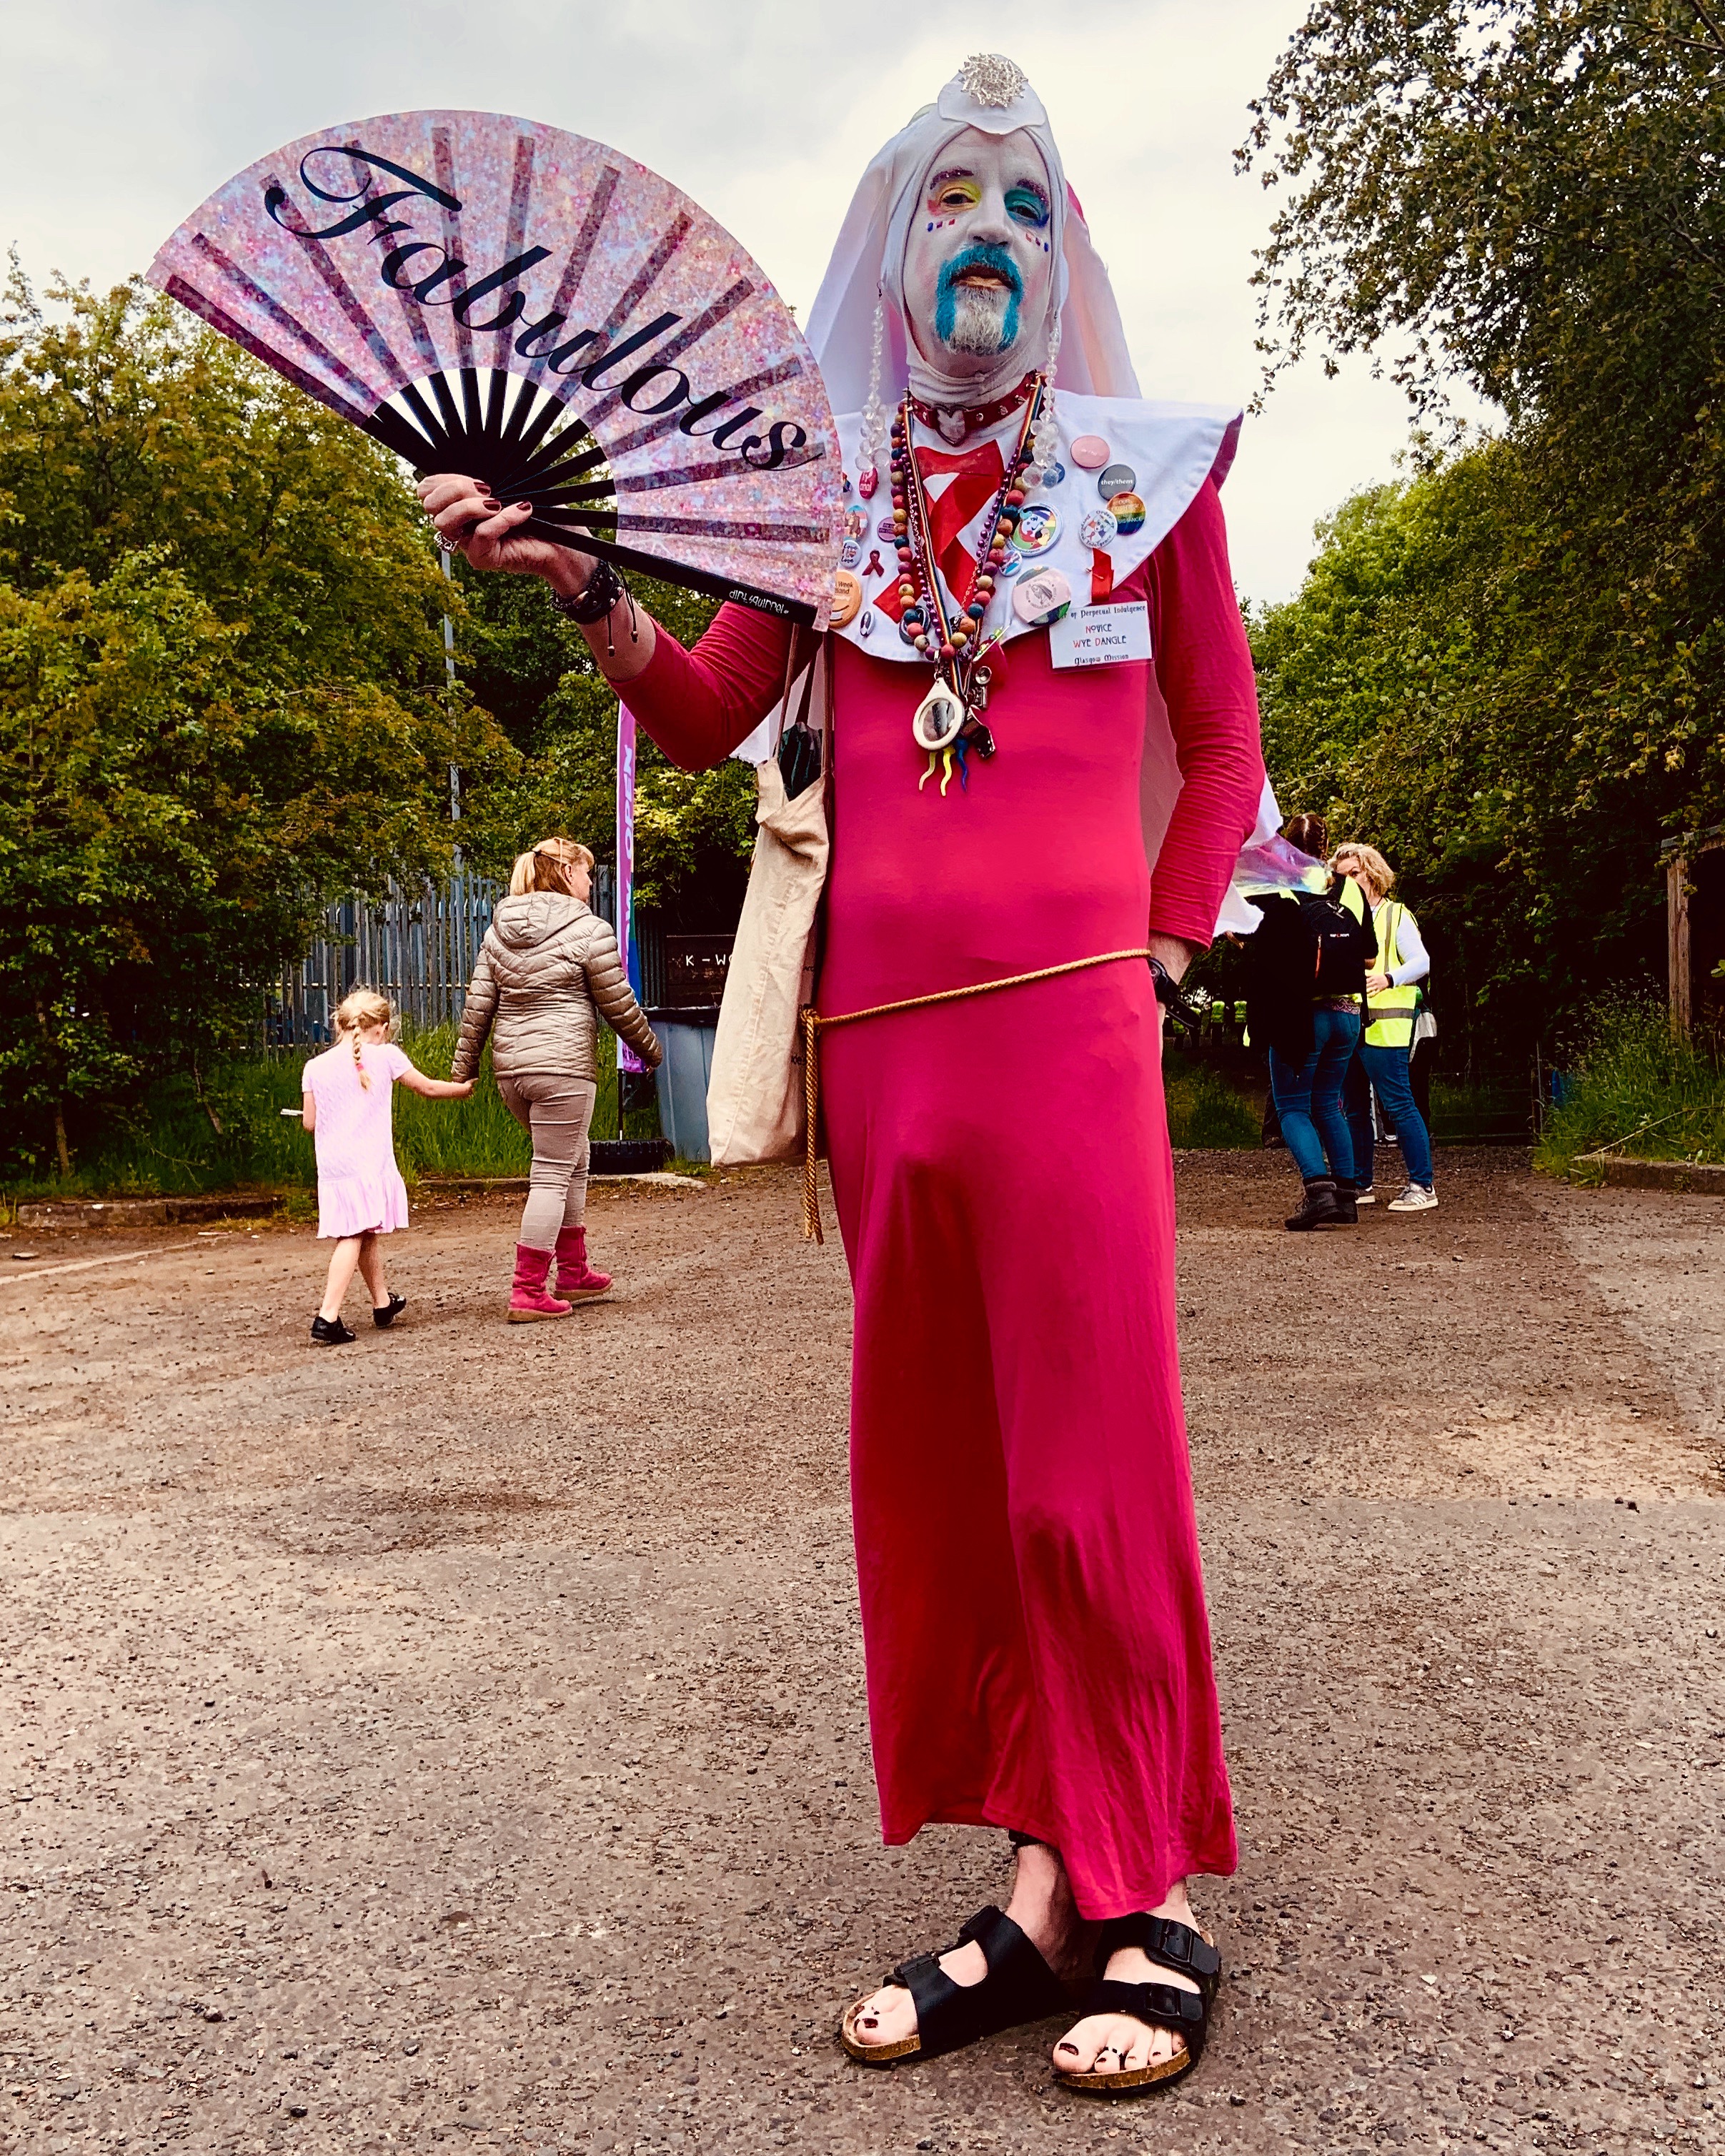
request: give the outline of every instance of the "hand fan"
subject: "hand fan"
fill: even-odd
[[[414,466],[485,479],[502,502],[531,501],[529,531],[778,615],[824,627],[836,569],[843,486],[835,431],[818,367],[788,310],[754,261],[697,205],[644,167],[598,142],[516,118],[449,110],[389,116],[333,128],[291,143],[230,180],[172,235],[150,267],[151,282]]]

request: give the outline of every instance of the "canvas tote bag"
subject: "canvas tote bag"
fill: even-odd
[[[788,800],[777,753],[757,766],[757,836],[752,869],[721,1002],[708,1089],[707,1111],[711,1161],[721,1167],[802,1158],[804,1148],[803,1051],[798,1013],[813,998],[817,915],[829,859],[829,807],[832,739],[824,639],[805,684],[799,722],[806,713],[819,675],[824,726],[821,778]]]

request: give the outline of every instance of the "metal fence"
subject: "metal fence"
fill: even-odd
[[[332,1038],[331,1015],[337,1004],[357,984],[386,994],[413,1028],[428,1029],[460,1019],[467,984],[503,886],[468,870],[458,870],[447,882],[411,888],[393,884],[382,901],[352,896],[328,909],[322,936],[265,997],[264,1040],[272,1046],[326,1045]],[[608,865],[594,870],[592,906],[608,920],[614,917],[614,877]],[[663,937],[651,932],[642,937],[643,971],[663,986]],[[644,1001],[653,1002],[652,980],[644,978]]]

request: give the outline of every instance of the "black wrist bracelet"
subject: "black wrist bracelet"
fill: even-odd
[[[1153,957],[1147,961],[1156,999],[1166,1009],[1183,1009],[1185,999],[1182,990],[1160,960]]]
[[[553,604],[561,613],[580,626],[595,626],[607,619],[620,600],[626,596],[626,588],[618,571],[607,561],[600,559],[580,593],[572,598],[553,592]]]

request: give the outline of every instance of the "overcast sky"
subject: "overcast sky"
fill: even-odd
[[[1249,398],[1256,383],[1250,251],[1266,228],[1270,197],[1233,172],[1232,153],[1278,49],[1304,13],[1302,0],[1071,0],[1037,10],[989,11],[958,4],[814,6],[784,0],[614,0],[604,7],[563,0],[0,0],[0,242],[15,242],[33,278],[54,269],[103,285],[146,265],[162,239],[222,182],[281,143],[329,124],[415,106],[466,106],[523,116],[606,141],[664,174],[721,219],[805,316],[853,187],[872,152],[979,46],[1003,47],[1025,68],[1046,104],[1067,169],[1112,275],[1145,394],[1207,401]],[[1248,429],[1225,495],[1238,585],[1252,599],[1280,598],[1297,587],[1311,552],[1312,523],[1358,486],[1390,475],[1408,430],[1404,400],[1360,366],[1329,382],[1315,364],[1284,382]]]

